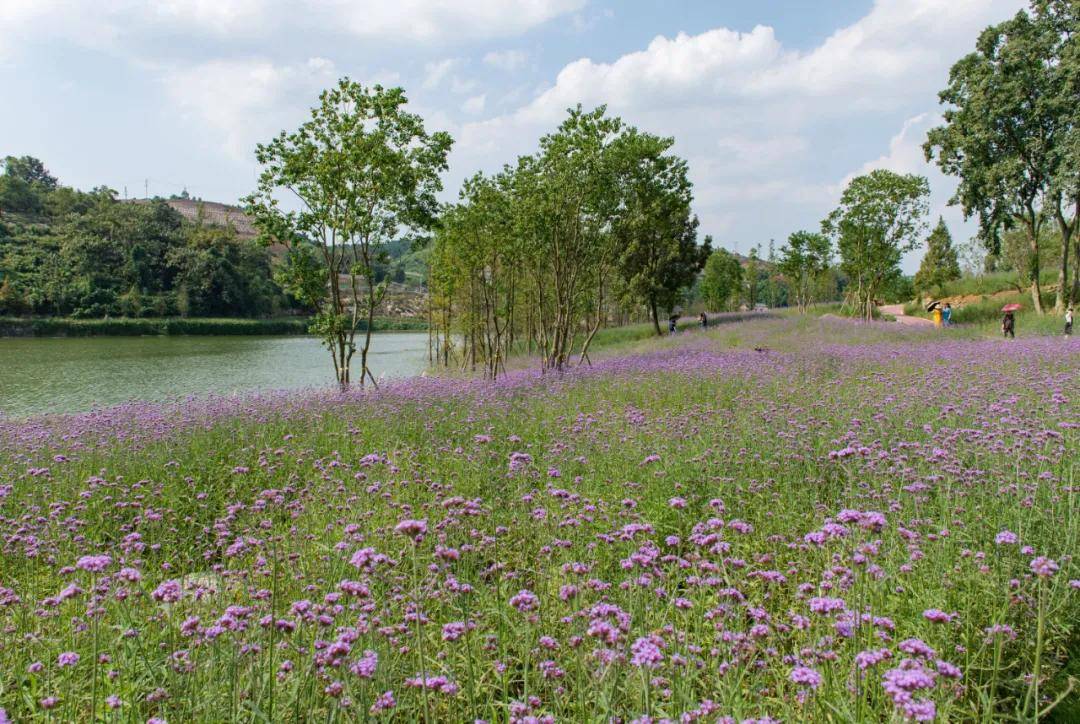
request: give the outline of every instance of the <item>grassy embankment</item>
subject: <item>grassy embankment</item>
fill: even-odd
[[[702,716],[775,717],[785,721],[898,721],[902,716],[979,721],[1047,713],[1069,722],[1079,711],[1067,677],[1076,672],[1080,614],[1078,409],[1072,401],[1080,344],[1053,339],[963,341],[926,331],[791,316],[716,327],[711,333],[611,342],[592,368],[542,377],[525,370],[500,381],[417,379],[371,393],[121,410],[39,423],[0,424],[0,705],[16,720],[75,720],[264,721],[380,719],[446,721],[554,716],[565,721]]]
[[[1042,287],[1041,302],[1046,313],[1040,316],[1032,311],[1032,298],[1029,286],[1021,282],[1015,273],[998,273],[962,278],[952,282],[938,290],[934,298],[952,303],[954,324],[976,326],[983,334],[1000,334],[1001,310],[1004,305],[1012,303],[1022,304],[1023,309],[1016,314],[1016,332],[1018,336],[1037,336],[1061,334],[1063,330],[1063,322],[1060,316],[1052,313],[1055,297],[1057,270],[1043,270],[1040,280]],[[905,305],[905,313],[916,316],[931,317],[919,302],[912,302]]]
[[[294,317],[269,319],[215,318],[118,318],[102,319],[22,318],[0,317],[0,336],[146,336],[171,335],[306,335],[309,323],[307,319]],[[374,331],[422,331],[427,328],[424,319],[377,318],[373,326]]]

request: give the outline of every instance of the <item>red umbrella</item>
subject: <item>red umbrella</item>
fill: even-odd
[[[1022,305],[1018,303],[1012,303],[1004,306],[1002,309],[1003,312],[1013,312],[1018,311],[1022,309]]]

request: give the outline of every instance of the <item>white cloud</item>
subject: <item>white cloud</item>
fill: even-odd
[[[360,4],[349,0],[336,0],[329,3],[328,14],[342,22],[350,33],[366,37],[399,37],[407,40],[443,42],[517,35],[584,6],[585,0],[445,0],[368,0]]]
[[[521,50],[510,50],[487,52],[483,58],[483,62],[488,65],[497,69],[508,72],[512,72],[522,67],[528,61],[528,54]]]
[[[889,153],[871,163],[929,175],[933,185],[935,214],[953,190],[949,181],[924,163],[919,146],[937,108],[937,91],[944,86],[950,65],[971,48],[983,27],[1004,20],[1026,5],[1025,0],[877,0],[868,14],[807,51],[784,47],[771,27],[759,26],[745,33],[719,27],[695,35],[657,36],[644,49],[604,62],[585,57],[564,65],[552,84],[510,113],[463,125],[452,161],[455,174],[467,175],[479,167],[491,170],[519,153],[532,151],[538,136],[553,129],[570,106],[608,104],[610,111],[645,129],[677,138],[676,151],[689,160],[704,233],[730,224],[732,233],[758,237],[726,240],[745,249],[752,242],[784,237],[795,228],[816,226],[839,194],[837,181],[867,162],[856,150],[868,147],[867,131],[911,119],[896,138],[881,137],[882,148],[889,142]]]
[[[438,87],[448,75],[452,72],[454,68],[460,64],[460,59],[454,58],[448,58],[437,61],[434,61],[426,63],[424,69],[425,74],[422,86],[426,89],[432,89]]]
[[[305,63],[293,65],[276,65],[266,59],[252,59],[211,61],[194,67],[169,71],[162,78],[168,96],[186,116],[209,127],[230,155],[238,159],[249,159],[256,143],[267,141],[282,128],[295,125],[321,89],[333,83],[338,72],[331,61],[321,58],[311,58]]]
[[[471,115],[477,115],[483,112],[486,104],[486,94],[481,94],[469,98],[463,103],[462,108],[463,111]]]
[[[580,10],[587,0],[362,0],[158,0],[154,2],[123,0],[1,0],[0,5],[0,54],[11,54],[19,39],[61,40],[92,48],[120,50],[131,44],[147,52],[146,38],[164,35],[202,36],[220,39],[261,38],[265,40],[286,30],[338,34],[385,42],[458,44],[466,41],[516,36],[559,17]]]

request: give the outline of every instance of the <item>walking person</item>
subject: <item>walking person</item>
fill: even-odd
[[[942,310],[940,306],[935,306],[932,312],[933,323],[936,328],[942,327],[943,319],[943,314]]]
[[[1004,337],[1015,338],[1015,320],[1013,311],[1009,311],[1004,314],[1002,321],[1002,331]]]
[[[700,325],[703,330],[707,329],[708,321],[706,313],[702,311],[699,316]]]
[[[950,303],[946,303],[942,312],[942,318],[944,326],[947,327],[951,326],[951,322],[952,310]]]
[[[669,317],[669,333],[673,335],[677,333],[677,327],[678,315],[673,315]]]
[[[1071,306],[1066,310],[1065,317],[1065,327],[1064,332],[1065,336],[1071,336],[1072,332],[1073,322],[1073,309]]]

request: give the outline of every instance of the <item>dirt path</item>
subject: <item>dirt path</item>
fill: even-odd
[[[933,325],[932,321],[928,319],[906,315],[902,304],[894,304],[890,305],[884,305],[879,308],[882,313],[891,315],[895,317],[898,323],[913,326],[922,326]]]

